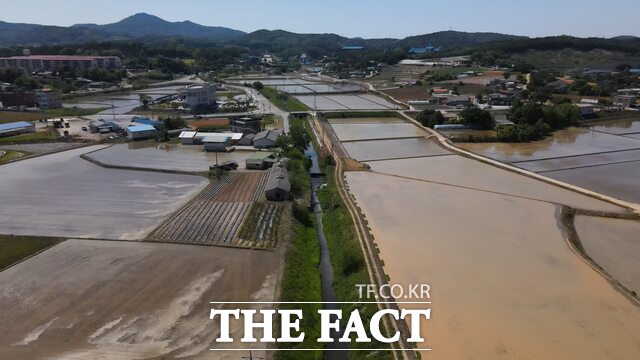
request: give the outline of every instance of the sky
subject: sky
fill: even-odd
[[[637,20],[638,0],[537,0],[533,1],[511,0],[395,0],[391,1],[369,0],[318,0],[314,1],[276,0],[269,1],[259,0],[222,1],[216,0],[121,0],[99,1],[75,0],[30,0],[8,2],[1,6],[0,21],[67,26],[77,23],[112,23],[139,12],[146,12],[170,21],[190,20],[203,25],[228,27],[249,32],[261,29],[281,29],[301,33],[334,33],[349,37],[381,38],[388,37],[398,38],[446,30],[477,32],[496,32],[537,37],[541,36],[562,35],[609,37],[624,35],[640,36],[640,26]]]

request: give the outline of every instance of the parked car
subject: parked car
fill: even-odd
[[[83,126],[82,129],[82,131],[88,131],[88,128],[85,126]]]

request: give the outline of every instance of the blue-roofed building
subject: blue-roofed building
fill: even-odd
[[[363,50],[365,48],[364,46],[354,45],[346,45],[348,46],[344,46],[340,49],[347,51],[359,50]]]
[[[628,71],[632,74],[636,74],[640,75],[640,68],[633,68]]]
[[[129,140],[140,140],[149,139],[155,137],[157,130],[156,128],[150,125],[135,125],[127,127],[127,132]]]
[[[20,122],[14,122],[10,123],[0,124],[0,137],[17,135],[25,133],[31,133],[36,131],[34,124],[29,122],[22,121]]]
[[[166,128],[165,127],[165,123],[161,121],[154,120],[147,118],[140,118],[132,120],[133,123],[144,125],[148,125],[152,126],[156,129],[158,130]]]
[[[430,44],[428,46],[424,47],[420,47],[410,48],[409,53],[416,54],[424,54],[432,52],[438,51],[441,49],[435,47]]]

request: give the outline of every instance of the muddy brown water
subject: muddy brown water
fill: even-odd
[[[603,267],[608,273],[630,290],[640,294],[640,221],[584,216],[577,215],[575,221],[575,226],[583,246],[588,255],[599,265]]]
[[[369,124],[364,124],[332,124],[333,129],[340,141],[370,140],[375,139],[407,138],[412,137],[423,137],[428,135],[424,131],[409,123],[391,123]]]
[[[460,156],[441,156],[372,162],[368,163],[373,171],[386,174],[401,176],[424,181],[446,184],[455,187],[461,187],[525,198],[548,202],[565,204],[584,209],[606,211],[625,211],[621,207],[540,181]]]
[[[239,305],[210,305],[209,301],[274,301],[279,254],[270,252],[182,245],[96,241],[90,240],[69,240],[28,260],[0,273],[0,309],[8,310],[0,312],[0,357],[13,360],[32,359],[105,359],[114,360],[176,358],[201,359],[237,359],[241,356],[247,356],[248,352],[231,352],[209,351],[210,348],[248,348],[248,344],[217,344],[213,341],[217,335],[215,322],[208,319],[212,306],[231,308]],[[233,337],[241,337],[239,324],[233,323]],[[254,356],[265,357],[264,352],[254,352]]]
[[[204,152],[202,145],[160,144],[153,142],[135,142],[137,143],[120,144],[86,155],[91,158],[110,165],[171,170],[188,171],[198,172],[207,170],[216,163],[216,153]],[[246,167],[244,163],[247,158],[251,156],[254,152],[250,151],[235,151],[227,153],[217,153],[217,161],[220,163],[231,160],[238,162],[242,168]]]
[[[7,234],[134,240],[141,239],[167,216],[187,203],[191,198],[208,184],[208,179],[199,176],[168,174],[103,168],[81,158],[81,154],[104,147],[92,146],[43,156],[3,165],[0,174],[0,218],[0,233]]]
[[[361,161],[378,160],[400,158],[408,157],[448,155],[453,154],[442,148],[433,140],[422,138],[411,138],[409,139],[379,140],[371,141],[362,141],[346,142],[342,145],[351,158]]]
[[[521,161],[526,161],[560,157],[581,155],[635,149],[640,149],[640,142],[636,139],[594,131],[584,128],[568,128],[570,129],[556,131],[553,135],[543,140],[527,143],[460,143],[456,145],[462,148],[500,161],[509,163]]]
[[[618,292],[601,276],[569,250],[558,223],[558,207],[550,203],[367,172],[350,172],[345,175],[351,192],[366,215],[392,283],[408,284],[427,283],[431,285],[432,319],[421,326],[426,343],[433,351],[422,353],[424,359],[630,359],[640,357],[640,309]],[[481,180],[483,175],[472,170],[460,173],[470,182]],[[440,168],[441,173],[453,166],[442,163],[423,167],[427,169]],[[501,180],[496,187],[511,182],[513,178],[489,177],[485,181]],[[412,164],[403,164],[403,169],[413,169]]]

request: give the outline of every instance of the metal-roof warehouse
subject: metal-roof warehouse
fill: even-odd
[[[22,121],[20,122],[15,122],[3,124],[0,124],[0,137],[7,136],[11,136],[26,133],[35,132],[36,130],[34,124],[29,122]]]

